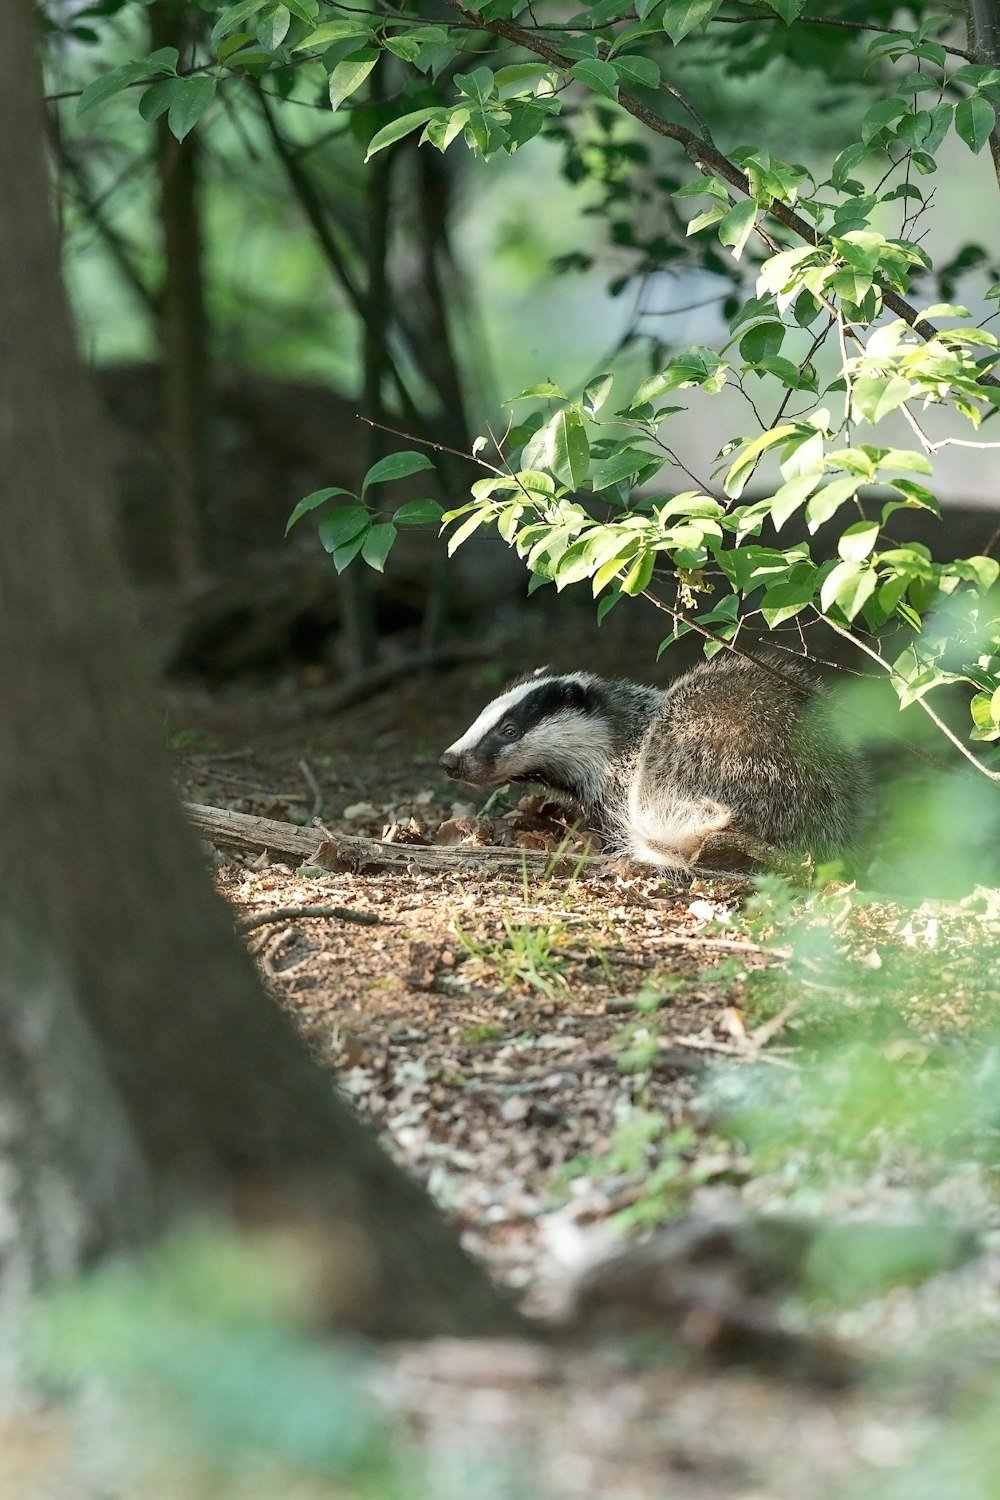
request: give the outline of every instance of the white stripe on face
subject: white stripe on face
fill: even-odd
[[[462,754],[476,745],[487,733],[498,725],[512,708],[525,697],[534,691],[544,679],[533,678],[516,686],[488,704],[464,735],[454,742],[445,753]]]

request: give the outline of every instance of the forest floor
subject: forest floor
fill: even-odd
[[[800,1259],[762,1300],[746,1266],[722,1267],[709,1295],[667,1295],[652,1271],[625,1293],[630,1323],[666,1331],[672,1352],[656,1354],[616,1337],[595,1345],[442,1345],[399,1351],[380,1374],[380,1399],[420,1434],[413,1458],[435,1495],[771,1500],[891,1489],[902,1496],[932,1447],[945,1478],[929,1494],[978,1497],[979,1489],[949,1488],[947,1432],[968,1403],[963,1361],[988,1369],[1000,1332],[1000,1209],[995,1188],[996,980],[1000,967],[1000,913],[988,894],[915,906],[865,899],[844,885],[790,895],[785,885],[717,875],[673,882],[635,869],[515,876],[486,871],[338,873],[218,850],[216,874],[270,990],[337,1078],[338,1086],[461,1227],[464,1243],[538,1315],[572,1318],[568,1287],[592,1264],[655,1224],[770,1214],[895,1226],[908,1249],[821,1250],[807,1276]],[[331,719],[302,715],[302,696],[208,700],[174,692],[168,720],[184,799],[294,823],[432,847],[462,831],[477,807],[436,768],[437,755],[497,688],[494,679],[465,669],[409,681]],[[483,829],[528,848],[557,850],[564,832],[538,801]],[[833,1380],[822,1354],[830,1338],[861,1363],[863,1379]],[[308,906],[349,908],[369,921],[281,914]],[[617,1331],[619,1287],[599,1311]],[[727,1357],[735,1327],[743,1360]],[[775,1356],[775,1329],[793,1353]],[[978,1235],[972,1259],[962,1233]]]

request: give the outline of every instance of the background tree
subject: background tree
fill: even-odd
[[[0,440],[7,464],[0,571],[0,655],[9,726],[0,755],[0,888],[2,892],[0,1066],[13,1116],[4,1140],[4,1210],[16,1226],[17,1255],[4,1255],[0,1294],[9,1306],[44,1274],[68,1268],[194,1203],[279,1189],[327,1228],[340,1319],[376,1333],[508,1328],[512,1315],[419,1189],[391,1163],[343,1105],[259,984],[209,883],[193,838],[182,821],[137,655],[110,539],[109,483],[97,418],[77,366],[49,211],[32,5],[17,0],[0,57],[0,194],[7,209],[0,241]]]
[[[725,281],[731,335],[721,352],[707,346],[666,350],[658,339],[641,340],[649,378],[620,365],[584,381],[579,396],[537,380],[517,399],[548,403],[520,420],[496,446],[475,447],[484,474],[468,506],[450,509],[451,549],[488,524],[527,561],[533,587],[590,582],[602,615],[623,597],[643,595],[673,621],[672,635],[700,632],[710,648],[740,649],[760,630],[777,649],[805,652],[816,628],[843,637],[894,686],[902,708],[917,703],[966,759],[995,779],[991,762],[967,749],[966,735],[985,743],[1000,737],[1000,677],[994,589],[999,569],[987,546],[969,558],[937,557],[906,525],[910,512],[939,513],[938,498],[925,482],[944,450],[978,443],[951,419],[976,427],[995,410],[997,340],[986,324],[997,287],[980,286],[981,317],[948,300],[961,274],[993,275],[986,252],[973,244],[936,272],[921,241],[932,207],[936,155],[951,132],[978,154],[992,135],[1000,81],[983,57],[987,11],[971,13],[967,33],[932,6],[911,7],[913,23],[897,28],[893,6],[829,16],[808,0],[754,4],[675,0],[592,6],[576,15],[499,0],[475,10],[450,0],[430,17],[424,7],[347,11],[325,0],[206,6],[212,37],[184,75],[151,82],[160,60],[136,61],[93,82],[80,101],[83,112],[118,88],[164,103],[182,133],[243,79],[306,103],[321,77],[331,102],[367,140],[369,165],[416,136],[425,151],[453,152],[458,143],[485,160],[530,150],[539,135],[561,144],[568,174],[600,186],[611,235],[633,262],[626,283],[686,263]],[[853,102],[840,124],[842,146],[821,169],[783,159],[767,140],[747,141],[744,121],[712,117],[711,80],[774,68],[810,74],[821,65]],[[339,569],[356,556],[383,567],[396,519],[335,497],[338,509],[319,523]],[[728,387],[743,393],[747,407],[722,444],[721,496],[685,451],[691,415]],[[956,732],[930,701],[938,688],[962,684],[972,720]],[[813,556],[809,537],[826,525],[835,556]],[[864,429],[889,425],[877,444]],[[406,401],[391,413],[406,425]]]

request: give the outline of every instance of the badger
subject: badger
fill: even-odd
[[[606,680],[586,672],[555,674],[544,668],[519,681],[488,704],[470,726],[441,756],[439,764],[451,778],[485,788],[512,782],[539,782],[579,809],[609,847],[642,862],[665,868],[690,869],[714,836],[725,834],[725,843],[757,842],[788,853],[809,853],[820,862],[848,854],[855,845],[866,802],[867,779],[862,759],[840,733],[830,700],[817,680],[800,665],[768,660],[766,664],[726,651],[680,676],[664,690],[622,680]]]

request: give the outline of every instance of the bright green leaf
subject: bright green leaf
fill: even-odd
[[[373,155],[402,139],[439,113],[436,107],[425,107],[399,117],[377,131],[369,143],[365,159],[366,164]]]
[[[362,495],[374,484],[405,478],[415,473],[432,469],[433,465],[429,458],[422,453],[410,450],[391,454],[380,460],[367,471],[362,486]]]
[[[217,21],[212,29],[211,36],[212,41],[216,42],[222,37],[234,30],[251,16],[263,9],[268,0],[240,0],[240,2],[228,8]]]
[[[588,384],[583,393],[582,402],[584,409],[588,416],[594,417],[603,405],[612,387],[614,379],[614,374],[603,374]]]
[[[553,425],[552,471],[561,482],[576,488],[584,484],[588,476],[590,458],[589,444],[583,419],[579,412],[571,410],[557,413]]]
[[[344,19],[326,22],[301,40],[292,48],[293,52],[328,46],[335,42],[354,37],[369,37],[372,33],[372,23],[359,19]]]
[[[372,71],[379,56],[379,49],[361,49],[340,62],[331,72],[328,85],[331,108],[335,111],[342,102],[356,91]]]
[[[392,519],[397,525],[401,524],[418,525],[440,522],[443,515],[443,507],[436,501],[429,499],[408,502],[397,509],[394,513]]]
[[[746,199],[728,211],[719,226],[719,238],[721,243],[732,248],[734,259],[739,260],[756,223],[757,205],[753,199]]]
[[[862,520],[848,527],[842,534],[838,542],[838,552],[840,557],[846,561],[861,562],[870,555],[876,543],[879,532],[879,522]]]
[[[874,568],[857,561],[842,561],[836,565],[823,581],[820,598],[822,608],[825,612],[835,605],[839,607],[849,621],[853,620],[873,593],[878,583],[878,576]]]

